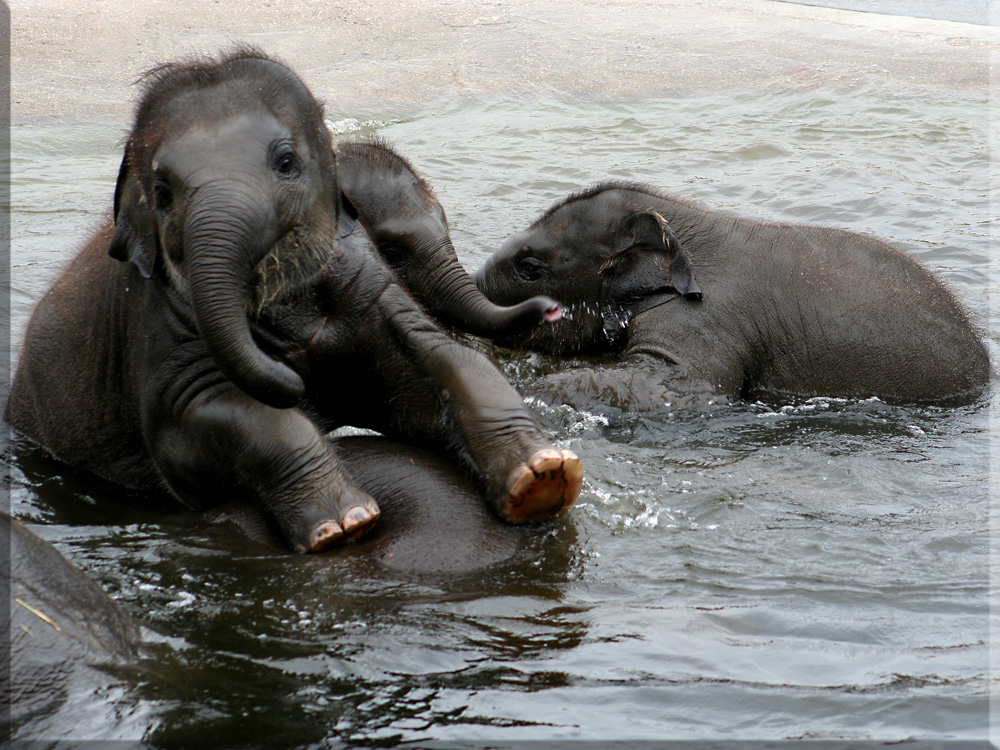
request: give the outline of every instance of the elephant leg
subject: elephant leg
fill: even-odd
[[[488,499],[501,517],[513,523],[542,520],[566,514],[582,489],[583,467],[573,451],[554,448],[535,423],[523,400],[492,361],[482,353],[459,342],[428,321],[425,315],[400,293],[399,297],[384,294],[384,320],[392,339],[403,343],[392,355],[381,356],[377,362],[396,404],[392,417],[395,425],[408,440],[431,441],[465,457],[485,484]]]
[[[190,506],[199,508],[200,498],[211,497],[220,503],[231,500],[257,505],[275,522],[290,546],[297,551],[315,552],[359,536],[377,520],[380,510],[372,498],[356,487],[315,425],[298,409],[275,409],[251,398],[229,384],[198,395],[181,409],[147,415],[146,423],[153,427],[147,432],[155,462],[170,489]]]
[[[515,523],[541,520],[566,514],[582,489],[583,470],[581,462],[572,451],[554,448],[537,426],[520,396],[495,366],[479,352],[450,340],[434,348],[426,356],[426,367],[436,374],[443,388],[441,393],[448,413],[464,440],[465,447],[487,485],[488,497],[501,517]]]
[[[531,538],[524,527],[503,523],[485,505],[482,488],[470,482],[468,474],[446,457],[413,445],[373,436],[337,438],[331,444],[336,454],[359,487],[376,499],[382,511],[377,526],[360,541],[341,552],[351,559],[357,556],[372,558],[384,567],[409,573],[466,574],[517,560]],[[214,524],[228,524],[239,531],[234,544],[247,540],[269,547],[280,547],[282,542],[260,509],[244,504],[231,503],[210,510],[203,518]]]

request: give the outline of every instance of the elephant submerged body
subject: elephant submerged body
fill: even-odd
[[[465,575],[513,562],[523,557],[526,547],[537,537],[525,526],[502,523],[489,509],[482,492],[463,471],[441,455],[413,445],[401,443],[377,436],[336,437],[331,444],[336,455],[357,486],[378,501],[381,514],[373,529],[355,543],[337,550],[336,554],[347,560],[370,559],[383,568],[405,574]],[[243,536],[274,549],[281,549],[284,541],[274,533],[268,518],[253,506],[233,503],[208,512],[214,523],[232,523],[240,529]]]
[[[88,695],[106,686],[108,678],[94,667],[125,664],[138,659],[141,642],[141,627],[86,574],[66,559],[56,548],[27,529],[15,519],[0,511],[0,552],[7,563],[0,570],[0,582],[10,605],[6,646],[0,653],[0,665],[6,677],[0,689],[6,716],[0,719],[0,727],[7,737],[16,737],[21,727],[30,721],[47,716],[69,702],[74,693]]]
[[[365,532],[379,516],[378,504],[352,482],[322,434],[334,425],[355,424],[436,448],[472,470],[501,517],[514,522],[548,518],[566,512],[581,489],[582,469],[573,453],[551,449],[518,395],[488,358],[452,338],[408,295],[377,256],[338,185],[335,153],[319,105],[293,72],[254,50],[240,50],[220,58],[164,66],[149,74],[117,182],[114,221],[95,235],[38,305],[29,324],[7,411],[10,424],[63,460],[135,489],[167,491],[196,509],[233,500],[260,507],[295,550],[316,551]]]
[[[602,404],[630,410],[663,411],[694,393],[742,398],[816,396],[877,398],[901,402],[939,402],[975,399],[987,387],[990,369],[986,349],[955,297],[918,263],[883,241],[846,230],[752,221],[718,212],[633,183],[606,183],[572,196],[554,206],[525,231],[514,236],[474,275],[478,286],[495,302],[509,305],[531,294],[551,294],[567,306],[564,321],[497,341],[501,345],[555,354],[614,354],[617,360],[606,366],[571,369],[542,378],[528,390],[542,400],[590,409]]]

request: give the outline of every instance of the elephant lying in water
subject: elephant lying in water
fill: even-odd
[[[335,454],[358,487],[377,500],[382,515],[372,530],[356,543],[341,550],[338,554],[371,558],[385,568],[405,573],[454,575],[471,573],[516,560],[530,537],[530,530],[523,526],[503,523],[489,509],[480,488],[470,481],[466,474],[442,456],[418,447],[372,436],[338,438],[332,442]],[[257,508],[243,504],[231,504],[208,512],[213,521],[234,523],[248,538],[279,549],[283,540],[275,535],[266,517]]]
[[[883,241],[845,230],[752,221],[702,207],[639,184],[611,182],[568,197],[512,238],[473,276],[477,284],[495,303],[512,304],[532,295],[549,294],[566,305],[562,321],[496,340],[499,345],[554,354],[615,354],[616,362],[606,367],[582,367],[543,377],[528,390],[544,401],[591,409],[605,404],[627,410],[656,411],[693,392],[744,398],[800,396],[871,397],[911,403],[974,399],[987,388],[990,366],[986,349],[956,298],[922,266]]]
[[[72,691],[92,692],[104,682],[100,673],[90,670],[91,666],[128,663],[139,656],[140,626],[125,611],[82,571],[67,560],[50,544],[4,513],[0,513],[0,553],[7,564],[0,566],[0,584],[10,606],[6,647],[0,651],[0,667],[6,677],[0,687],[0,699],[9,710],[0,720],[0,730],[12,737],[29,720],[47,716],[64,704]]]
[[[320,106],[294,72],[254,50],[240,50],[220,58],[166,65],[149,73],[114,191],[114,222],[98,232],[40,302],[31,318],[6,414],[12,426],[67,462],[133,488],[169,492],[196,509],[232,500],[264,507],[293,549],[313,552],[361,534],[378,519],[378,505],[353,483],[322,436],[325,430],[348,423],[435,448],[468,466],[482,483],[497,512],[508,521],[540,520],[566,513],[580,491],[583,467],[572,452],[552,449],[513,388],[488,358],[450,336],[409,296],[375,252],[338,185],[335,156]]]

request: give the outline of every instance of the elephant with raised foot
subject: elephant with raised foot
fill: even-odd
[[[148,74],[116,184],[113,223],[98,231],[38,305],[31,318],[7,411],[10,424],[63,460],[135,489],[168,491],[190,506],[204,507],[230,500],[257,505],[273,519],[292,548],[314,552],[364,533],[378,518],[378,504],[350,480],[322,433],[336,424],[352,423],[435,448],[470,468],[503,518],[515,522],[552,517],[567,511],[581,488],[582,468],[573,453],[552,448],[509,383],[486,357],[454,340],[408,295],[378,256],[338,183],[336,157],[320,106],[293,71],[250,48],[219,57],[165,65]]]
[[[478,286],[497,304],[512,304],[539,293],[556,297],[566,306],[562,321],[497,340],[503,346],[556,354],[614,355],[615,360],[603,367],[579,367],[543,377],[527,390],[544,401],[589,408],[607,405],[628,410],[659,411],[695,394],[744,398],[814,396],[877,398],[899,402],[946,402],[976,399],[987,387],[991,369],[986,348],[956,297],[914,260],[880,239],[841,229],[754,221],[716,211],[640,184],[611,182],[574,194],[553,206],[527,229],[511,237],[474,276]]]

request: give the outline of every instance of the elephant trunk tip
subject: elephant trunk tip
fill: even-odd
[[[470,274],[474,286],[482,296],[475,300],[475,304],[464,308],[462,326],[468,332],[493,338],[522,332],[535,326],[558,321],[563,318],[563,309],[560,303],[546,296],[535,296],[507,306],[492,299],[487,270],[491,264],[488,260],[486,266]],[[476,312],[470,318],[469,312]]]
[[[560,320],[563,316],[562,306],[557,302],[550,300],[551,304],[543,311],[542,316],[545,321],[551,323]]]
[[[520,333],[536,327],[556,322],[563,318],[564,314],[562,305],[549,297],[537,296],[508,307],[498,306],[494,309],[503,314],[488,326],[490,330],[485,331],[484,335],[494,337]]]
[[[512,312],[516,312],[522,325],[526,327],[556,322],[563,317],[563,307],[558,301],[546,296],[535,296],[509,308]]]

